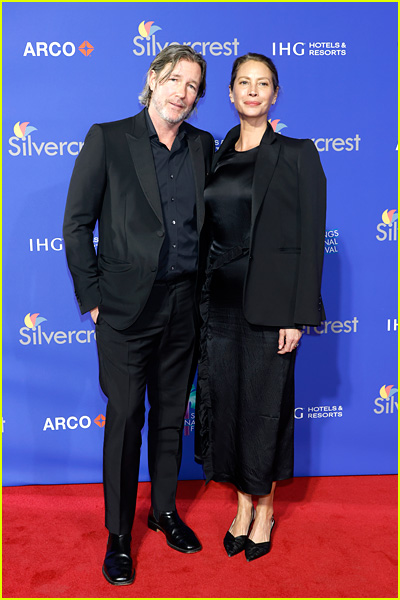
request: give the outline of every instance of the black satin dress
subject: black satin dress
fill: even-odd
[[[203,287],[200,310],[203,323],[201,331],[201,352],[198,371],[197,408],[196,426],[198,443],[197,457],[202,462],[207,481],[230,482],[243,492],[256,495],[270,494],[272,481],[290,478],[293,474],[294,377],[295,352],[277,355],[279,328],[250,325],[243,316],[243,292],[248,260],[251,213],[251,189],[258,147],[241,153],[231,148],[217,164],[205,193],[207,227],[211,228],[212,242],[210,249],[206,281]]]

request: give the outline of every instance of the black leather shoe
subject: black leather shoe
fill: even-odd
[[[223,541],[224,547],[229,557],[231,557],[241,552],[245,549],[245,543],[248,537],[249,532],[253,521],[255,513],[253,508],[251,520],[248,529],[247,533],[236,537],[231,534],[229,529],[225,536]],[[230,530],[235,522],[236,517],[235,518],[231,525]]]
[[[273,516],[271,520],[270,536],[270,540],[266,542],[255,543],[251,540],[247,538],[245,545],[245,552],[246,560],[249,562],[261,557],[269,553],[271,546],[271,540],[272,530],[275,523]]]
[[[135,570],[133,569],[130,548],[131,538],[131,534],[122,535],[118,535],[110,533],[109,535],[106,554],[102,570],[103,574],[107,581],[113,585],[128,585],[134,582],[135,575]]]
[[[162,531],[166,538],[167,543],[171,548],[184,553],[195,553],[200,551],[202,547],[194,532],[181,520],[176,510],[168,512],[161,512],[157,520],[151,507],[148,518],[148,527],[154,531]]]

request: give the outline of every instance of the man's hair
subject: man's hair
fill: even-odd
[[[184,60],[190,61],[199,65],[201,70],[201,79],[198,90],[196,99],[192,108],[192,112],[197,104],[198,100],[205,95],[206,83],[206,62],[202,55],[189,46],[185,45],[172,44],[163,49],[153,60],[146,75],[146,83],[139,97],[139,102],[149,108],[152,94],[149,84],[150,75],[153,70],[156,73],[158,83],[162,83],[166,81],[179,61]],[[158,79],[161,73],[168,64],[170,67],[163,76],[161,80]]]

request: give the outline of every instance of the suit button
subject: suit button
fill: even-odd
[[[151,267],[151,272],[155,272],[157,269],[157,267]]]
[[[158,232],[157,230],[157,234],[159,237],[163,237],[164,236],[164,232],[160,230]]]

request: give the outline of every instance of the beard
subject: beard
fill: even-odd
[[[177,114],[173,117],[168,111],[168,102],[162,101],[158,98],[157,94],[153,92],[151,100],[153,104],[155,109],[161,118],[170,124],[177,124],[183,122],[189,115],[192,109],[185,106],[182,106],[182,110]]]

